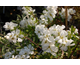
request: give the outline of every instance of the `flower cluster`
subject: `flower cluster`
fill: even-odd
[[[3,55],[5,59],[9,59],[15,51],[10,51],[12,52],[8,52]]]
[[[22,37],[23,39],[24,35],[20,34],[20,30],[18,29],[15,30],[10,33],[9,33],[5,36],[3,36],[11,42],[15,42],[14,43],[18,42],[22,42],[23,41]]]
[[[36,23],[36,18],[33,18],[33,16],[30,16],[27,20],[26,18],[20,21],[20,24],[22,28],[26,27],[27,29],[28,25],[31,26],[36,26],[37,22]]]
[[[27,29],[28,25],[31,26],[36,26],[37,22],[36,23],[37,20],[34,16],[35,9],[34,11],[31,7],[27,7],[27,10],[24,6],[22,9],[24,10],[22,12],[27,15],[23,18],[24,19],[20,21],[20,24],[22,28],[26,27]],[[27,16],[27,20],[26,18]],[[31,16],[31,14],[32,14],[32,15]]]
[[[42,40],[41,46],[42,44],[42,49],[44,52],[48,52],[55,56],[56,56],[56,52],[58,52],[58,46],[57,48],[56,44],[59,44],[60,49],[64,51],[67,51],[68,50],[68,46],[73,46],[76,44],[72,42],[75,42],[71,39],[68,39],[68,32],[64,30],[65,26],[64,25],[60,26],[61,25],[55,25],[55,24],[49,28],[49,29],[44,26],[46,25],[40,25],[42,24],[38,25],[37,25],[35,29],[35,33],[37,34],[39,39],[40,39],[41,42]],[[75,30],[76,32],[76,29]],[[70,31],[70,30],[69,29],[69,31]]]
[[[71,9],[67,9],[67,13],[68,19],[67,19],[69,22],[72,17],[71,14],[75,14],[76,12],[77,11],[73,10],[73,8],[69,8]],[[59,13],[64,20],[65,17],[65,9],[63,7],[60,13]]]
[[[16,52],[14,51],[5,53],[4,58],[7,59],[26,59],[30,58],[30,53],[31,55],[34,54],[34,50],[33,52],[34,49],[32,45],[30,43],[29,45],[24,47],[25,48],[19,49],[16,50],[19,51],[19,54],[15,56],[13,54]]]
[[[23,11],[22,12],[24,15],[25,13],[27,17],[28,15],[29,17],[30,13],[34,13],[35,11],[35,9],[33,9],[30,7],[22,7]]]
[[[55,45],[55,40],[53,36],[51,36],[51,34],[49,30],[44,26],[46,25],[40,25],[42,24],[38,25],[37,25],[35,29],[35,32],[38,36],[40,40],[41,42],[42,40],[41,46],[42,44],[42,50],[46,52],[48,52],[55,56],[56,56],[56,51],[57,53],[58,49]]]
[[[19,21],[18,24],[11,22],[6,22],[4,26],[2,26],[6,29],[4,30],[10,30],[10,33],[6,33],[8,34],[4,36],[8,41],[9,39],[8,43],[7,43],[3,45],[6,45],[3,47],[6,47],[5,49],[7,50],[5,51],[11,51],[11,52],[4,53],[6,52],[4,52],[2,53],[6,55],[3,55],[5,59],[26,59],[31,58],[30,56],[38,53],[38,52],[37,46],[35,46],[38,41],[40,41],[39,44],[39,45],[43,46],[41,47],[43,51],[44,52],[41,52],[41,49],[40,52],[41,53],[43,53],[47,52],[52,54],[54,58],[55,56],[58,57],[58,53],[65,52],[69,52],[67,51],[72,50],[71,48],[73,47],[70,47],[76,45],[77,42],[76,42],[79,38],[78,34],[78,30],[77,28],[73,26],[70,28],[68,29],[70,30],[65,30],[65,26],[63,25],[57,25],[55,24],[48,27],[50,28],[45,27],[48,26],[45,24],[49,24],[51,21],[52,23],[55,17],[58,18],[56,17],[57,9],[59,7],[55,6],[47,6],[46,10],[43,10],[43,14],[39,17],[41,18],[39,20],[36,16],[35,18],[35,10],[34,10],[30,7],[22,7],[23,11],[22,10],[23,15],[22,16],[22,21],[20,18],[20,21],[18,20]],[[70,15],[75,14],[76,11],[71,8],[66,10],[69,10],[67,11],[68,15],[68,20],[69,22],[72,16]],[[60,14],[62,18],[65,18],[65,10],[63,7],[62,10]],[[9,42],[12,43],[12,42],[16,44],[13,44],[13,46],[10,45],[8,44]],[[12,48],[11,50],[10,46],[13,48],[15,48],[15,51],[12,51]],[[34,49],[37,49],[37,51],[34,52]],[[36,55],[36,59],[38,56],[39,55]],[[39,40],[37,39],[35,38],[39,38]],[[3,39],[1,42],[4,41]],[[41,55],[43,56],[45,54]],[[39,58],[41,56],[40,54]],[[29,45],[27,46],[24,45]],[[35,48],[32,47],[34,46]],[[20,47],[25,47],[23,48]],[[36,32],[36,36],[35,34]],[[9,46],[7,47],[5,46]],[[60,53],[59,55],[61,55]],[[55,21],[56,23],[56,20]],[[35,44],[32,44],[33,43]],[[4,48],[3,49],[4,51]]]
[[[49,20],[49,21],[53,21],[53,18],[55,18],[57,11],[56,11],[58,7],[56,6],[47,6],[47,9],[45,10],[43,10],[43,15],[40,16],[41,20],[40,21],[41,24],[48,24],[48,18]]]
[[[4,30],[13,30],[14,28],[14,27],[18,26],[18,24],[11,22],[6,22],[4,26],[2,27],[6,29]]]

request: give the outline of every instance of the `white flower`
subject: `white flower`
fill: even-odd
[[[67,19],[69,22],[72,17],[70,14],[74,14],[76,11],[71,8],[69,9],[67,9],[67,13],[68,19]],[[62,8],[61,13],[59,13],[64,20],[65,17],[65,10],[66,9]]]
[[[42,15],[40,16],[41,20],[39,22],[42,24],[48,24],[47,20],[48,22],[48,20],[46,16]]]
[[[19,59],[26,59],[30,57],[29,55],[21,55],[21,58]]]
[[[12,36],[10,40],[14,42],[15,44],[17,41],[17,40],[16,36]]]
[[[72,9],[74,8],[69,8],[71,9],[68,9],[68,12],[71,14],[75,14],[76,12],[76,11]]]
[[[21,12],[28,15],[27,9],[24,7],[21,8],[25,11],[23,11]]]
[[[20,49],[22,50],[18,53],[21,55],[27,55],[25,56],[29,55],[29,51],[31,50],[27,49]]]
[[[22,28],[29,26],[28,25],[32,26],[36,26],[37,22],[36,18],[33,18],[32,14],[29,18],[28,16],[28,19],[24,18],[24,19],[20,21],[20,24]]]
[[[21,34],[21,35],[18,36],[21,38],[23,38],[25,36]]]
[[[63,37],[67,36],[68,34],[64,29],[62,32],[61,30],[60,36]]]
[[[22,59],[23,57],[24,56],[18,55],[14,56],[13,54],[11,58],[8,59]]]
[[[24,35],[21,34],[20,36],[20,30],[19,29],[17,29],[11,32],[11,33],[9,33],[6,36],[4,36],[6,39],[8,39],[10,42],[14,42],[15,44],[16,42],[22,42],[23,41],[23,39],[20,39],[24,37]],[[22,37],[20,38],[20,37]]]
[[[43,10],[43,15],[40,16],[41,20],[40,21],[41,24],[48,24],[48,20],[53,21],[53,18],[55,18],[55,14],[57,13],[56,9],[57,11],[57,6],[47,6],[47,9],[45,10]]]
[[[21,12],[27,15],[30,15],[30,12],[34,13],[35,11],[35,9],[33,9],[30,7],[24,7],[23,5],[22,9],[24,10]]]
[[[27,19],[24,19],[20,21],[20,24],[22,28],[27,27],[28,24]]]
[[[67,46],[63,45],[60,49],[66,51],[67,51]]]
[[[62,18],[65,18],[65,9],[63,7],[60,14]]]
[[[55,42],[54,37],[51,36],[51,38],[50,36],[48,40],[48,38],[44,38],[41,44],[42,45],[42,49],[44,52],[48,52],[55,56],[56,56],[56,53],[58,50],[57,46],[56,48],[54,44],[56,43]]]
[[[17,59],[21,59],[21,55],[16,55],[15,58]]]
[[[58,48],[57,47],[56,48],[54,44],[50,44],[50,46],[44,51],[50,53],[55,56],[56,56],[56,52],[58,52]]]
[[[68,47],[67,49],[67,46],[74,46],[76,44],[72,43],[74,44],[70,44],[74,41],[72,39],[68,40],[69,39],[65,38],[64,39],[63,38],[61,42],[62,46],[61,44],[61,50],[67,51]],[[59,42],[60,42],[60,41],[59,40]]]
[[[9,59],[11,57],[12,53],[11,52],[7,52],[4,56],[5,59]]]
[[[55,24],[49,28],[50,33],[54,35],[55,37],[59,36],[61,32],[62,32],[65,27],[63,24],[62,26],[56,25]],[[64,34],[65,34],[65,33],[64,32]],[[63,34],[62,33],[62,35],[63,35]]]
[[[20,38],[18,38],[18,42],[22,42],[23,40]]]
[[[50,48],[53,52],[57,52],[58,50],[58,49],[53,43],[52,45],[51,43]]]
[[[35,27],[35,32],[38,36],[39,37],[42,33],[43,35],[43,31],[45,30],[45,25],[40,25],[42,24],[38,25]]]
[[[49,43],[48,40],[44,39],[41,44],[42,46],[42,50],[44,51],[49,47]]]
[[[17,39],[16,37],[16,35],[15,37],[13,33],[9,33],[5,36],[3,36],[11,42],[13,41],[15,44]]]
[[[34,49],[32,45],[30,44],[29,43],[28,47],[32,52]]]
[[[30,57],[29,54],[34,54],[34,50],[33,52],[34,48],[32,47],[33,46],[29,44],[27,48],[26,46],[20,50],[18,51],[20,51],[19,54],[20,55],[24,57],[25,54],[25,58],[29,58]]]
[[[12,58],[9,59],[17,59],[17,57],[13,55],[12,54]]]
[[[75,30],[75,31],[73,32],[78,34],[78,29],[75,27],[74,26]]]
[[[70,33],[71,30],[67,30],[67,31],[64,30],[65,26],[63,25],[59,26],[61,25],[54,25],[49,28],[49,29],[44,26],[46,25],[42,25],[40,24],[35,27],[35,32],[38,36],[38,37],[42,43],[41,44],[43,52],[47,52],[53,54],[51,55],[56,56],[56,54],[58,51],[58,47],[55,46],[57,42],[58,44],[59,42],[59,46],[61,50],[66,51],[68,50],[68,46],[73,46],[76,44],[72,42],[74,41],[72,39],[68,39],[69,35],[69,32],[71,35],[71,31]],[[75,29],[76,31],[77,33],[77,29]],[[39,31],[39,32],[38,33],[38,31]]]
[[[13,30],[14,28],[15,27],[19,24],[16,24],[12,22],[6,22],[4,26],[2,26],[6,29],[4,30]]]
[[[68,17],[68,20],[69,22],[72,17],[70,14]]]

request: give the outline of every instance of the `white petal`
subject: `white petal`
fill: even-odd
[[[44,52],[51,52],[50,48],[49,48]]]
[[[18,42],[22,42],[23,40],[20,38],[18,38]]]
[[[62,45],[61,50],[67,51],[67,46],[63,46]]]
[[[49,44],[44,44],[43,46],[42,44],[42,49],[45,50],[48,48]]]
[[[74,43],[72,44],[70,44],[70,46],[74,46],[76,44]]]
[[[52,52],[50,53],[54,56],[56,56],[56,53]]]

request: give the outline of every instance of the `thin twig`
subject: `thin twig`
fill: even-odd
[[[0,34],[1,36],[5,36],[2,34]]]
[[[62,51],[61,57],[62,59],[64,55],[64,51]]]
[[[32,41],[32,40],[27,37],[24,38],[27,38],[29,40],[41,49],[42,48],[38,46],[40,45],[38,45]],[[0,34],[1,36],[5,36],[2,34]]]
[[[40,45],[38,45],[31,40],[30,38],[26,37],[24,38],[27,38],[29,40],[41,49],[42,48],[38,46]]]

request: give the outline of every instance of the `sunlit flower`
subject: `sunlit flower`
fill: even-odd
[[[4,30],[13,30],[15,26],[16,27],[18,24],[11,22],[6,22],[4,26],[2,27],[6,29]]]

